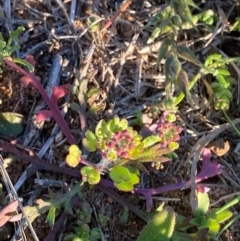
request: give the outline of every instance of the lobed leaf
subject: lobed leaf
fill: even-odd
[[[66,158],[66,161],[68,165],[72,167],[76,167],[79,164],[82,154],[81,150],[79,149],[77,145],[71,145],[69,148],[69,153]]]
[[[82,166],[81,172],[82,176],[82,180],[85,182],[87,182],[92,185],[95,185],[99,183],[100,181],[100,177],[101,179],[99,171],[95,168],[90,166],[84,166],[83,168]]]
[[[76,156],[69,154],[66,156],[66,162],[69,166],[74,167],[76,167],[79,163],[79,158],[76,157]]]
[[[95,134],[89,130],[87,130],[85,134],[87,142],[83,140],[83,142],[84,146],[90,151],[95,151],[97,147],[98,143],[98,142],[97,138]],[[88,143],[90,144],[90,149],[88,144],[88,146],[85,146],[85,144],[87,144]]]
[[[134,173],[129,172],[128,168],[121,166],[114,166],[110,171],[109,176],[110,174],[110,177],[114,182],[115,187],[122,191],[132,191],[134,187],[135,184],[139,183],[139,177]]]

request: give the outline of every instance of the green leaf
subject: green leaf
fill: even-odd
[[[25,206],[24,209],[25,214],[29,219],[30,223],[31,223],[39,216],[47,211],[52,207],[52,203],[50,202],[46,202],[40,199],[39,199],[34,202],[38,204],[39,205],[31,206]],[[25,224],[26,227],[28,225],[26,221]]]
[[[128,208],[124,206],[123,205],[123,210],[122,214],[120,218],[120,222],[124,224],[127,224],[128,222],[129,215],[128,212]]]
[[[198,30],[195,25],[193,21],[193,17],[191,12],[189,8],[184,1],[179,1],[179,4],[176,4],[177,10],[178,8],[178,13],[182,19],[183,20],[191,25],[193,29],[194,28],[197,32]]]
[[[129,170],[125,167],[119,166],[114,166],[110,171],[110,177],[114,182],[119,183],[123,180],[126,181],[128,181],[130,178],[130,174]]]
[[[198,217],[203,215],[206,214],[209,208],[210,201],[207,193],[203,193],[199,192],[197,194],[197,198],[198,202],[197,209],[194,210],[193,213],[195,217]]]
[[[20,46],[18,45],[14,45],[12,46],[6,46],[5,50],[3,52],[3,57],[8,57],[15,51],[19,50],[20,48]]]
[[[223,207],[219,208],[220,209],[216,212],[217,214],[225,210],[226,210],[232,206],[239,203],[240,199],[240,195],[236,197],[224,205]]]
[[[157,65],[159,65],[160,61],[167,55],[171,47],[171,40],[168,38],[166,38],[162,43],[159,50],[157,62]]]
[[[208,237],[207,233],[208,235],[208,229],[206,228],[202,228],[204,229],[199,230],[195,233],[187,234],[189,233],[184,233],[176,231],[175,230],[172,237],[172,241],[195,241],[204,240],[208,240],[207,235]]]
[[[144,149],[149,147],[161,141],[161,137],[160,139],[159,135],[151,135],[147,137],[143,140],[142,141],[143,147]]]
[[[17,63],[18,64],[22,64],[20,65],[26,66],[29,72],[34,72],[34,66],[32,65],[27,61],[23,59],[15,58],[13,58],[13,62]]]
[[[99,229],[100,228],[95,228],[97,227],[93,228],[90,230],[90,239],[91,241],[100,240],[101,239],[101,235]]]
[[[170,19],[165,19],[167,20],[162,21],[159,27],[160,29],[160,31],[159,36],[165,34],[165,33],[169,33],[173,31],[174,29],[174,27],[170,21]]]
[[[10,31],[10,37],[8,41],[8,42],[9,47],[14,39],[18,41],[18,40],[20,33],[21,33],[26,29],[22,26],[19,26],[16,30],[12,31]]]
[[[106,122],[106,121],[102,119],[102,120],[99,121],[96,127],[95,132],[96,135],[99,140],[103,140],[103,139],[107,140],[111,137],[112,133],[110,129],[110,121]]]
[[[109,126],[111,131],[114,132],[116,131],[116,127],[117,127],[120,121],[121,120],[117,117],[113,118],[113,119],[109,121]]]
[[[98,184],[100,181],[101,176],[100,175],[99,171],[95,168],[90,166],[85,166],[83,167],[82,167],[81,171],[82,179],[84,182],[88,182],[89,184],[94,185]]]
[[[16,113],[8,112],[3,112],[1,113],[0,114],[0,134],[1,134],[6,137],[15,137],[23,131],[24,125],[23,126],[24,119],[22,115]]]
[[[141,232],[139,238],[138,236],[138,241],[166,241],[170,240],[173,234],[175,223],[176,216],[172,208],[171,207],[167,207],[162,211],[155,215],[152,220],[150,220],[146,226]]]
[[[182,58],[196,65],[201,67],[202,66],[201,62],[197,59],[193,52],[187,47],[180,45],[177,46],[178,55]]]
[[[216,77],[217,80],[221,83],[224,88],[228,88],[228,84],[223,76],[219,74],[217,74]]]
[[[189,83],[188,76],[186,72],[187,71],[181,70],[178,78],[176,84],[179,88],[184,94],[184,96],[185,96],[188,103],[192,106],[193,106],[193,102],[190,91],[189,90]]]
[[[213,54],[209,56],[209,59],[214,60],[218,60],[222,58],[222,55],[220,54]]]
[[[179,148],[179,144],[176,142],[172,142],[168,144],[168,147],[173,151]]]
[[[191,0],[184,0],[186,4],[191,6],[199,10],[202,10]]]
[[[147,41],[147,44],[149,44],[153,43],[156,38],[160,35],[160,30],[159,26],[156,26],[150,36]]]
[[[182,66],[180,62],[176,56],[173,56],[173,60],[171,62],[169,66],[169,70],[171,71],[172,81],[176,81],[179,75],[182,68]]]
[[[83,140],[83,144],[86,149],[91,152],[97,151],[96,150],[96,146],[95,145],[91,143],[92,142],[87,139],[85,137]]]
[[[121,191],[132,191],[134,187],[134,185],[139,183],[139,178],[136,174],[132,173],[130,173],[130,179],[128,181],[124,181],[124,180],[119,183],[114,183],[115,187],[119,189]]]
[[[168,6],[164,8],[155,14],[150,20],[147,24],[146,26],[148,27],[152,25],[156,25],[156,24],[161,22],[168,17],[168,16],[172,10],[169,6]]]
[[[209,232],[208,230],[209,234],[211,234],[216,235],[216,234],[219,230],[220,226],[216,220],[209,218],[204,222],[204,224],[198,227],[198,229],[207,228],[209,228]]]
[[[218,73],[221,75],[228,76],[230,75],[230,72],[228,70],[224,69],[218,69]]]
[[[171,71],[170,70],[170,65],[173,60],[173,56],[171,53],[167,58],[165,62],[165,67],[164,65],[166,79],[165,82],[165,88],[167,97],[170,97],[172,85],[174,80],[173,80]]]
[[[1,32],[0,35],[0,49],[2,50],[6,47],[6,43],[3,38]],[[0,53],[1,56],[3,54],[1,53]]]
[[[203,225],[206,221],[207,220],[206,215],[201,215],[203,216],[198,216],[194,218],[191,219],[189,223],[192,225],[197,226],[197,227]]]
[[[221,208],[217,208],[213,209],[209,215],[209,218],[216,220],[219,223],[221,223],[227,220],[232,217],[233,213],[229,210],[226,209],[219,213],[217,213],[220,209]]]
[[[157,144],[153,146],[148,148],[142,152],[140,158],[136,161],[141,162],[165,162],[170,160],[171,159],[161,156],[172,152],[172,150],[167,147],[161,147]]]
[[[55,222],[55,220],[56,208],[52,206],[49,210],[48,214],[46,219],[50,226],[51,227],[53,227]]]
[[[83,139],[83,144],[88,151],[92,152],[96,151],[98,145],[98,141],[96,135],[92,132],[89,130],[87,130],[85,135],[87,136]]]
[[[120,120],[117,130],[118,131],[126,130],[128,126],[128,121],[125,119],[121,119],[123,120]]]
[[[180,15],[175,15],[171,17],[170,20],[173,25],[174,27],[175,25],[178,29],[182,29],[182,21],[180,17],[178,16]]]
[[[114,182],[115,187],[122,191],[132,191],[134,187],[135,184],[139,183],[139,177],[134,173],[130,173],[128,169],[126,167],[120,166],[115,166],[110,170],[110,174],[109,172],[110,177]]]

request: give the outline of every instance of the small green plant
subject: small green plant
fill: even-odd
[[[24,27],[20,26],[14,31],[10,31],[9,34],[9,38],[7,42],[4,40],[2,35],[0,32],[0,66],[2,66],[3,60],[8,57],[12,55],[15,51],[20,49],[19,40],[19,35],[24,31]],[[32,64],[25,60],[17,58],[13,58],[13,61],[16,63],[21,64],[27,67],[30,72],[34,72],[34,68]],[[0,68],[0,74],[3,71],[1,67]]]
[[[76,215],[77,225],[79,226],[73,227],[74,231],[74,232],[69,234],[65,236],[64,240],[67,241],[95,241],[101,239],[101,236],[98,228],[94,227],[95,228],[90,228],[89,224],[91,220],[92,210],[89,203],[85,202],[82,205],[81,209],[76,211]]]
[[[132,127],[128,126],[128,123],[126,119],[119,119],[117,117],[108,121],[101,120],[96,127],[95,132],[89,130],[86,132],[86,136],[83,140],[83,143],[86,149],[91,152],[99,151],[102,157],[101,161],[96,165],[86,166],[81,169],[82,180],[91,184],[97,184],[100,180],[100,173],[109,172],[109,176],[113,180],[115,187],[123,191],[129,191],[133,190],[135,184],[139,184],[139,170],[146,170],[142,163],[147,162],[162,162],[170,159],[162,156],[171,153],[178,148],[179,135],[182,129],[173,123],[166,120],[158,124],[155,134],[151,135],[144,139]],[[81,152],[75,144],[69,147],[69,153],[66,160],[69,165],[74,166],[79,163],[81,156]]]
[[[98,214],[98,219],[101,226],[102,227],[106,227],[108,222],[109,222],[110,218],[106,215],[104,215],[101,213]]]
[[[148,44],[152,43],[158,37],[164,34],[167,34],[171,36],[172,33],[176,34],[177,31],[192,29],[197,30],[196,25],[201,22],[204,26],[209,28],[217,19],[216,15],[211,9],[204,11],[202,11],[198,14],[192,15],[191,7],[192,8],[200,10],[193,1],[189,0],[185,0],[181,1],[177,0],[171,0],[169,5],[155,14],[155,15],[148,23],[146,27],[154,26],[151,34],[147,41]],[[207,31],[211,32],[211,28]]]
[[[69,234],[63,239],[66,241],[96,241],[101,239],[101,237],[98,228],[93,228],[91,229],[88,224],[82,224],[77,227],[74,227],[74,233]]]
[[[214,106],[215,110],[224,110],[224,111],[229,109],[231,101],[233,97],[233,87],[236,83],[236,82],[230,75],[227,65],[231,59],[227,58],[223,58],[220,54],[214,54],[209,56],[208,57],[203,65],[207,68],[202,72],[205,74],[211,73],[212,74],[214,79],[213,80],[210,86],[206,86],[213,89],[209,91],[209,92],[213,94],[212,99]]]
[[[140,241],[150,240],[153,241],[162,240],[166,241],[170,240],[175,241],[208,240],[216,240],[221,234],[229,225],[225,225],[222,230],[220,229],[223,222],[225,222],[231,218],[233,214],[229,209],[232,206],[238,203],[240,199],[239,196],[235,198],[220,208],[216,208],[212,209],[209,208],[210,203],[209,198],[207,193],[198,192],[197,196],[198,204],[197,208],[192,211],[194,215],[187,217],[177,214],[169,207],[163,208],[163,205],[153,213],[155,213],[153,217],[142,231],[138,239]],[[152,233],[151,237],[149,237],[149,233]],[[235,216],[234,221],[237,220]],[[240,215],[237,216],[239,219]],[[232,224],[232,220],[230,223]]]

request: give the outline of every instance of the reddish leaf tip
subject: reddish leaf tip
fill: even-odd
[[[41,110],[36,117],[36,122],[40,122],[42,121],[49,120],[52,116],[52,112],[48,110]]]

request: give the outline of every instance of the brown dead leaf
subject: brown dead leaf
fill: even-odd
[[[215,153],[218,156],[222,156],[226,154],[229,150],[230,149],[230,145],[229,141],[225,141],[221,138],[219,139],[218,139],[209,143],[209,147],[211,151]]]
[[[2,227],[5,223],[9,221],[14,214],[18,207],[18,201],[16,200],[10,203],[6,206],[0,211],[0,227]],[[21,217],[20,218],[21,220]]]

